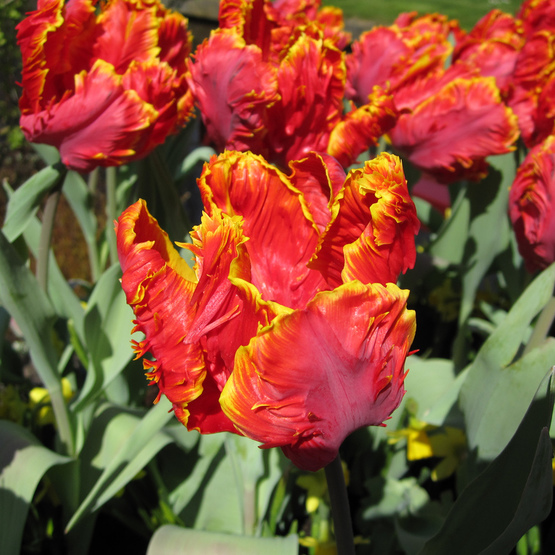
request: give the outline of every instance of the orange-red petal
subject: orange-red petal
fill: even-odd
[[[253,45],[247,45],[242,37],[233,30],[219,29],[197,49],[194,62],[189,64],[190,75],[188,79],[189,85],[198,104],[210,139],[219,150],[228,149],[246,150],[260,144],[265,133],[264,122],[265,111],[278,97],[275,71],[270,64],[263,60],[261,50]]]
[[[414,236],[419,231],[419,223],[414,205],[409,195],[400,159],[396,156],[384,153],[360,168],[349,172],[344,187],[334,200],[332,208],[332,219],[321,239],[318,250],[309,266],[322,272],[331,288],[347,281],[358,280],[364,283],[381,283],[396,282],[400,273],[413,266],[416,256]]]
[[[148,211],[143,201],[138,201],[123,213],[116,227],[119,257],[123,272],[122,283],[128,303],[135,312],[136,331],[144,332],[145,340],[136,343],[137,356],[142,356],[149,352],[155,359],[143,361],[150,379],[157,383],[160,390],[172,403],[175,414],[190,429],[198,429],[204,433],[236,431],[219,407],[219,395],[232,371],[234,354],[239,346],[247,344],[260,325],[266,325],[274,314],[263,302],[257,302],[256,295],[246,296],[229,280],[231,274],[236,280],[248,279],[250,270],[242,245],[244,241],[239,218],[232,218],[215,210],[212,218],[205,215],[201,224],[193,233],[194,244],[190,248],[196,256],[197,263],[194,271],[188,267]]]
[[[483,176],[485,165],[484,160],[487,156],[509,152],[514,149],[513,145],[518,136],[517,120],[512,111],[501,101],[500,94],[493,77],[478,77],[470,79],[457,78],[448,83],[436,94],[432,95],[415,107],[413,111],[400,116],[395,127],[388,133],[394,147],[406,156],[418,168],[433,174],[439,179],[446,183],[465,178],[476,179]]]
[[[333,460],[346,436],[359,427],[367,425],[382,425],[403,398],[404,362],[415,332],[414,312],[406,310],[406,292],[389,283],[387,287],[351,282],[333,291],[318,293],[306,307],[278,317],[237,353],[234,371],[222,392],[221,403],[224,411],[242,433],[262,443],[264,447],[280,446],[288,457],[303,470],[318,470]]]
[[[273,301],[292,308],[303,306],[324,284],[321,274],[306,267],[317,245],[319,233],[302,193],[292,185],[287,176],[262,158],[249,152],[245,153],[226,151],[206,165],[198,182],[206,209],[210,214],[214,206],[230,215],[242,216],[245,236],[249,238],[245,246],[250,258],[253,283],[266,301]]]

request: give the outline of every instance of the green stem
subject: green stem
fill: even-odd
[[[92,237],[85,233],[87,245],[89,262],[91,274],[91,279],[93,283],[97,282],[100,276],[100,264],[96,234]],[[95,168],[88,176],[88,189],[93,198],[96,193],[97,189],[99,174],[99,168]]]
[[[63,181],[61,178],[58,183],[51,190],[46,200],[42,221],[42,226],[36,265],[36,275],[39,286],[47,293],[48,273],[50,249],[52,239],[54,222],[58,204],[60,199],[61,191]]]
[[[117,218],[116,198],[117,176],[117,171],[116,167],[108,167],[106,170],[106,210],[107,216],[106,231],[110,257],[110,264],[115,264],[118,260],[117,245],[117,241],[114,229],[113,228],[113,223]]]
[[[350,509],[341,461],[339,455],[330,464],[325,467],[325,472],[331,504],[331,507],[338,555],[354,555],[355,551]]]
[[[524,356],[544,342],[548,334],[555,317],[555,297],[552,297],[547,303],[542,310],[534,328],[530,338],[524,350],[523,355]]]

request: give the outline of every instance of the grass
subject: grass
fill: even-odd
[[[441,13],[458,20],[461,26],[468,30],[484,15],[493,9],[498,8],[506,12],[516,14],[521,4],[521,0],[459,0],[455,2],[450,0],[340,0],[323,0],[322,5],[336,6],[342,9],[346,18],[355,17],[375,22],[379,24],[391,24],[399,13],[410,11],[416,11],[423,14],[428,13]]]

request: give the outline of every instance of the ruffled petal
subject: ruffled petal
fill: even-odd
[[[344,188],[335,199],[332,208],[332,220],[322,237],[316,254],[309,266],[321,272],[331,287],[336,287],[345,281],[359,280],[364,283],[396,283],[398,275],[414,265],[416,255],[414,237],[420,228],[414,205],[409,195],[400,159],[386,152],[375,159],[366,163],[363,168],[349,172]]]
[[[498,86],[503,93],[507,93],[511,85],[515,65],[518,54],[524,43],[524,39],[521,24],[512,15],[505,13],[495,8],[482,17],[468,34],[461,32],[457,38],[452,60],[454,64],[458,61],[465,61],[479,68],[482,76],[494,76]]]
[[[175,409],[181,410],[180,417],[187,425],[187,416],[181,409],[202,393],[202,383],[205,377],[205,366],[204,357],[200,344],[185,343],[184,339],[190,326],[191,318],[189,310],[196,285],[194,273],[173,247],[166,233],[159,228],[157,221],[147,212],[145,201],[138,201],[121,215],[116,226],[119,259],[123,271],[122,284],[129,305],[134,309],[136,329],[145,335],[145,339],[135,343],[136,356],[142,356],[149,352],[156,358],[152,361],[145,359],[144,364],[149,379],[158,384],[159,390],[168,397]]]
[[[128,302],[135,312],[136,331],[144,333],[145,339],[135,344],[137,355],[142,356],[150,352],[155,360],[143,360],[149,377],[172,403],[175,414],[189,429],[197,429],[203,433],[236,430],[220,409],[219,396],[232,370],[235,353],[239,346],[247,344],[260,326],[266,326],[275,314],[271,307],[262,301],[254,290],[246,294],[233,284],[230,277],[238,281],[250,278],[250,270],[243,243],[240,218],[232,218],[215,210],[212,218],[204,214],[202,223],[192,234],[194,244],[188,246],[196,256],[197,263],[194,271],[188,267],[148,211],[144,201],[138,201],[123,213],[116,227],[119,257],[123,272],[122,285]]]
[[[221,401],[224,411],[242,433],[268,447],[281,446],[286,455],[300,468],[314,471],[333,461],[344,438],[357,428],[368,425],[381,425],[399,404],[404,394],[404,362],[415,332],[414,312],[406,310],[407,293],[390,284],[386,287],[352,282],[332,291],[319,293],[304,309],[280,316],[237,352],[234,371],[222,392]]]
[[[143,133],[157,117],[157,112],[150,104],[146,103],[132,90],[124,90],[121,81],[121,77],[115,74],[112,66],[98,60],[89,73],[83,72],[75,77],[75,90],[73,95],[37,114],[22,114],[20,124],[28,140],[53,145],[59,148],[62,162],[71,169],[86,172],[98,165],[119,165],[133,158]]]
[[[270,160],[285,168],[289,161],[303,158],[311,151],[326,153],[330,132],[340,120],[343,112],[343,101],[346,73],[343,53],[329,41],[316,39],[302,33],[282,60],[277,70],[278,86],[281,99],[268,109],[267,119]]]
[[[518,170],[509,194],[509,214],[514,227],[520,253],[523,257],[528,271],[533,272],[546,267],[555,260],[555,136],[551,135],[542,143],[531,149]]]
[[[375,86],[366,103],[359,108],[351,110],[337,126],[331,131],[327,152],[335,157],[345,168],[355,163],[359,155],[369,148],[378,144],[378,139],[395,125],[399,114],[392,96],[378,86]]]
[[[252,154],[228,151],[213,159],[205,167],[198,183],[206,209],[210,215],[214,206],[230,215],[241,215],[244,219],[243,230],[249,241],[244,245],[251,260],[252,282],[261,293],[263,298],[293,308],[304,305],[325,284],[320,274],[306,267],[317,245],[319,233],[302,193],[294,187],[285,175],[261,157]]]
[[[144,156],[190,118],[193,107],[192,97],[183,74],[185,67],[185,56],[190,47],[185,37],[186,21],[183,17],[167,10],[156,0],[145,2],[130,0],[97,4],[96,0],[69,0],[66,5],[58,0],[40,0],[37,11],[31,14],[18,25],[18,41],[23,53],[22,92],[20,103],[22,129],[28,141],[49,144],[59,149],[62,161],[71,169],[87,172],[99,166],[119,165]],[[172,50],[165,41],[162,47],[157,43],[171,36],[180,43]]]
[[[331,201],[343,186],[346,176],[342,166],[332,156],[310,152],[306,158],[290,162],[289,166],[292,172],[289,178],[294,187],[301,191],[306,201],[313,219],[319,231],[323,232],[330,221],[331,215]]]
[[[406,156],[419,169],[433,174],[440,180],[447,183],[465,178],[476,179],[483,177],[485,157],[510,152],[518,136],[518,130],[516,116],[502,101],[494,77],[477,77],[472,79],[456,79],[447,84],[438,94],[431,95],[410,113],[401,115],[396,125],[389,133],[392,145]]]
[[[264,61],[260,49],[253,45],[246,45],[244,39],[233,30],[220,29],[212,34],[209,40],[200,45],[196,51],[194,63],[189,64],[190,76],[189,85],[198,104],[210,139],[219,150],[228,149],[246,150],[250,148],[260,151],[260,144],[265,133],[264,116],[266,108],[278,99],[276,74],[271,65]]]
[[[98,24],[102,30],[95,44],[94,51],[96,57],[112,64],[117,73],[123,74],[132,62],[145,62],[157,58],[160,51],[158,44],[158,28],[159,22],[157,17],[155,3],[147,9],[144,5],[141,10],[133,0],[119,0],[115,2],[109,2],[98,17]]]

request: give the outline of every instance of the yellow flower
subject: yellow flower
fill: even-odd
[[[34,387],[29,393],[29,406],[32,410],[38,408],[36,415],[36,421],[38,425],[43,426],[49,424],[55,424],[54,412],[51,406],[51,400],[50,395],[47,389],[42,387]],[[73,391],[70,383],[67,378],[62,378],[61,382],[62,386],[62,393],[67,403],[73,396]]]
[[[398,431],[389,433],[390,437],[389,443],[395,443],[401,439],[406,437],[407,445],[407,460],[412,461],[435,457],[443,459],[432,471],[431,477],[433,481],[442,480],[452,475],[455,471],[466,451],[466,436],[462,430],[448,426],[439,427],[411,418],[408,427]]]

